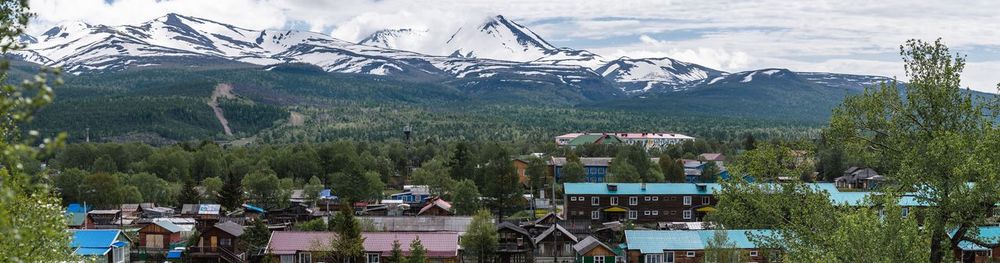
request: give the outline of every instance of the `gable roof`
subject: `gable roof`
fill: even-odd
[[[548,213],[542,217],[534,221],[534,224],[538,225],[539,224],[540,224],[551,217],[555,217],[557,220],[558,221],[562,221],[565,219],[560,216],[559,215],[552,212],[550,212]]]
[[[166,220],[156,220],[152,223],[172,233],[175,233],[184,231],[184,228],[170,221]]]
[[[87,214],[83,212],[68,212],[67,215],[68,219],[67,220],[67,225],[70,226],[81,226],[85,224]]]
[[[221,205],[217,204],[183,204],[182,207],[181,214],[188,215],[219,215],[220,213]]]
[[[74,254],[81,256],[96,256],[105,255],[110,251],[112,247],[115,247],[118,239],[121,234],[121,231],[116,229],[107,229],[103,230],[72,230],[73,235],[70,246],[74,250]],[[127,241],[125,244],[117,244],[118,245],[127,245]]]
[[[578,243],[574,245],[573,244],[573,248],[578,254],[582,255],[592,250],[597,247],[603,247],[609,251],[615,251],[609,247],[592,236],[588,236]]]
[[[218,223],[214,225],[214,227],[236,237],[237,237],[241,236],[244,232],[244,230],[243,226],[238,224],[231,221],[225,221],[227,222]]]
[[[509,229],[516,232],[526,236],[530,237],[531,235],[527,230],[517,225],[510,222],[503,222],[497,225],[497,230],[505,229]]]
[[[468,216],[431,216],[409,217],[370,216],[358,217],[359,220],[366,220],[371,222],[376,230],[381,231],[400,231],[405,232],[409,231],[418,232],[441,231],[446,231],[462,233],[466,231],[468,226],[471,222],[472,217]]]
[[[982,226],[978,228],[978,235],[974,238],[989,244],[1000,244],[1000,226]],[[963,240],[964,241],[960,241],[959,246],[962,250],[969,251],[988,251],[992,249],[985,247],[979,245],[972,242]],[[953,230],[948,234],[953,237],[956,231]]]
[[[707,161],[723,161],[725,160],[725,156],[721,153],[704,153],[700,155],[699,154],[700,159],[703,159]]]
[[[435,198],[434,201],[429,203],[422,208],[420,210],[417,215],[420,215],[430,210],[434,207],[438,207],[450,213],[452,205],[450,203],[439,198]]]
[[[419,238],[426,250],[428,257],[453,257],[458,255],[458,234],[454,232],[365,232],[361,234],[365,239],[363,245],[365,252],[377,252],[383,255],[391,254],[393,240],[398,240],[405,256],[409,254],[409,244],[415,239]],[[276,255],[290,255],[300,251],[323,251],[329,248],[330,242],[336,237],[336,233],[327,231],[321,232],[275,231],[271,236],[266,249]]]
[[[567,238],[575,243],[578,242],[578,238],[560,225],[559,224],[555,224],[550,227],[542,233],[535,237],[534,242],[536,245],[543,240],[556,231],[561,232],[563,237]]]

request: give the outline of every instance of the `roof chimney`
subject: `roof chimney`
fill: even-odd
[[[647,190],[646,189],[646,182],[645,184],[644,182],[640,184],[642,192],[643,191]]]

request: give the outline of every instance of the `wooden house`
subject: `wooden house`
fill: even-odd
[[[968,263],[979,263],[996,262],[1000,261],[1000,226],[984,226],[978,228],[978,235],[970,238],[980,241],[981,245],[967,240],[964,240],[959,243],[958,248],[952,252],[957,262]]]
[[[721,187],[717,184],[673,183],[620,183],[616,184],[606,183],[565,183],[564,187],[565,209],[567,220],[577,225],[596,224],[613,221],[630,221],[640,223],[673,222],[691,222],[700,221],[708,213],[714,211],[715,198],[712,194]]]
[[[534,244],[532,236],[528,231],[521,227],[509,222],[504,222],[497,225],[498,239],[498,243],[497,256],[500,263],[521,263],[534,262],[533,256],[534,250]]]
[[[618,261],[614,250],[602,242],[592,236],[588,236],[572,247],[576,254],[576,263],[614,263]]]
[[[74,255],[81,257],[87,262],[100,262],[115,263],[130,262],[130,258],[131,240],[121,230],[113,229],[103,229],[99,230],[91,229],[83,229],[81,230],[72,230],[72,238],[70,245]]]
[[[391,254],[394,241],[398,241],[401,245],[402,254],[407,257],[410,253],[409,245],[412,241],[419,238],[426,251],[427,262],[446,263],[459,263],[458,252],[458,234],[454,232],[365,232],[361,234],[364,238],[363,246],[365,253],[363,258],[353,259],[353,262],[364,263],[375,263],[384,262]],[[272,260],[278,262],[344,262],[342,261],[332,261],[323,255],[329,255],[330,243],[337,235],[333,232],[315,232],[277,231],[272,233],[271,237],[265,250],[273,256]]]
[[[554,224],[545,231],[534,238],[533,242],[536,248],[534,257],[536,261],[544,261],[550,259],[554,259],[557,261],[572,261],[574,257],[574,252],[572,246],[578,243],[579,239],[573,234],[558,224]]]
[[[666,263],[696,263],[705,262],[705,251],[708,243],[718,233],[726,236],[734,249],[739,249],[749,262],[769,262],[768,259],[776,259],[780,257],[776,251],[758,247],[749,237],[752,233],[758,235],[769,235],[770,231],[764,230],[625,230],[627,252],[626,253],[627,262]]]
[[[182,204],[181,217],[194,218],[197,222],[197,229],[202,230],[206,229],[218,223],[221,217],[221,205],[217,204]]]
[[[232,222],[223,222],[214,225],[202,232],[197,246],[188,247],[188,252],[194,262],[241,262],[246,260],[246,252],[240,251],[237,245],[244,232],[244,227]]]

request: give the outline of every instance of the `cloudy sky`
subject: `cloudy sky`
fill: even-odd
[[[636,0],[632,1],[536,0],[480,1],[466,0],[340,0],[334,1],[296,0],[31,0],[32,10],[38,14],[31,31],[38,33],[61,21],[83,21],[88,23],[114,25],[141,23],[171,12],[210,19],[252,29],[298,29],[324,33],[354,42],[376,30],[386,28],[420,28],[438,32],[448,32],[467,22],[481,20],[488,16],[500,14],[530,28],[554,45],[588,50],[606,57],[670,57],[728,71],[738,71],[771,67],[787,68],[799,71],[820,71],[895,76],[905,80],[897,48],[906,40],[913,38],[932,40],[940,37],[956,52],[966,55],[968,60],[963,85],[982,91],[996,92],[996,85],[1000,80],[1000,1],[925,1],[903,0],[859,1],[704,1]]]

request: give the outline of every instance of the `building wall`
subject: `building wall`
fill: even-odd
[[[691,195],[582,195],[566,194],[566,212],[567,219],[575,222],[584,221],[590,221],[594,223],[606,222],[607,218],[603,210],[613,206],[621,207],[631,211],[636,211],[637,219],[631,219],[636,222],[693,222],[699,220],[700,214],[694,208],[706,205],[704,201],[706,197],[709,205],[715,205],[717,201],[711,194]],[[592,219],[591,211],[600,211],[600,219]],[[691,210],[691,219],[685,219],[683,215],[685,210]],[[692,202],[688,205],[684,204],[684,196],[689,196]],[[630,197],[635,197],[638,202],[634,205],[630,204]],[[595,197],[599,198],[598,205],[593,205],[591,200]],[[617,197],[617,204],[612,204],[612,197]],[[627,219],[629,212],[625,212],[625,216]]]
[[[680,250],[672,251],[668,250],[663,252],[660,263],[667,263],[666,261],[669,253],[673,253],[674,257],[674,263],[700,263],[704,261],[705,254],[705,250]],[[747,255],[748,262],[768,262],[767,252],[763,250],[749,249],[745,249],[743,254]],[[645,254],[640,253],[638,250],[630,250],[626,251],[628,263],[645,263]],[[750,256],[753,251],[757,251],[757,256]],[[688,252],[694,252],[693,257],[688,257]]]

